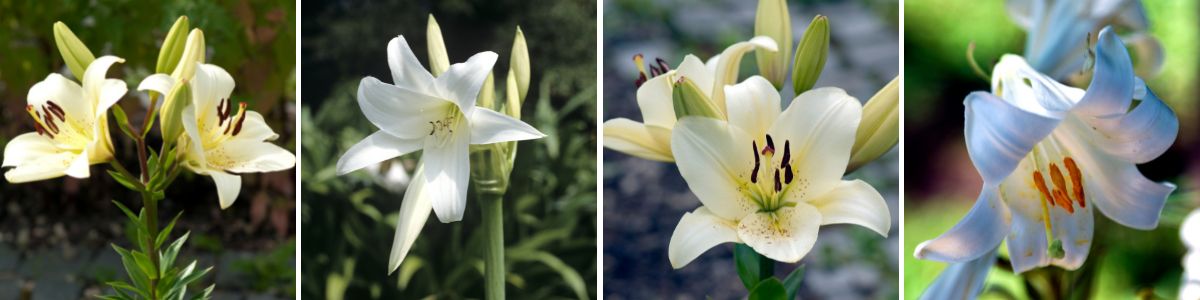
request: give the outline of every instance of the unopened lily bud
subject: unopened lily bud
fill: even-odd
[[[429,57],[429,61],[432,75],[438,76],[449,68],[450,64],[449,58],[440,28],[437,22],[432,14],[430,14],[427,27],[427,44]]]
[[[520,99],[523,101],[527,95],[530,82],[530,60],[529,53],[523,32],[518,25],[516,32],[510,59],[510,68],[515,76]]]
[[[482,107],[493,110],[497,109],[495,98],[494,76],[492,72],[489,72],[477,98],[476,106]]]
[[[677,118],[682,118],[688,116],[697,116],[718,119],[722,119],[722,115],[710,100],[693,81],[685,77],[679,77],[673,87],[673,107]]]
[[[156,68],[156,73],[170,74],[174,71],[182,57],[187,42],[189,26],[189,19],[185,16],[180,16],[169,31],[164,40],[158,58]]]
[[[202,30],[198,29],[192,29],[188,36],[178,64],[170,75],[177,81],[190,80],[193,78],[196,71],[197,65],[205,63],[205,38]]]
[[[71,30],[63,22],[56,22],[53,27],[53,31],[56,45],[64,61],[76,78],[81,79],[87,67],[95,60],[95,56]]]
[[[864,105],[862,118],[857,131],[855,142],[852,148],[847,174],[876,159],[885,153],[898,143],[899,133],[899,93],[898,89],[900,77],[896,77],[881,89]]]
[[[768,36],[775,40],[779,47],[779,51],[775,52],[760,51],[755,54],[760,73],[764,77],[777,89],[782,89],[788,70],[789,61],[791,57],[792,33],[789,13],[785,0],[760,0],[757,9],[755,23],[755,36]]]
[[[809,25],[801,39],[796,51],[792,75],[794,94],[798,95],[812,88],[820,76],[825,64],[829,47],[830,31],[827,17],[818,15]]]
[[[515,71],[510,68],[506,81],[506,85],[505,89],[506,97],[505,113],[510,116],[517,119],[521,119],[521,109],[524,101],[520,94],[518,80],[515,75]]]
[[[167,96],[160,112],[160,126],[164,143],[172,143],[183,133],[182,115],[185,108],[190,106],[192,102],[192,94],[189,81],[182,81],[171,90]]]

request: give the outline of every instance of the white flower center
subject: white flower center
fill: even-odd
[[[465,121],[465,117],[459,108],[455,105],[451,104],[449,109],[447,109],[445,114],[439,119],[428,122],[430,129],[428,136],[433,139],[437,145],[444,145],[450,141],[456,129],[460,127],[460,122]]]
[[[233,112],[231,100],[226,98],[220,101],[216,109],[218,120],[217,126],[210,131],[204,142],[205,149],[209,149],[218,145],[231,138],[236,136],[241,133],[248,109],[245,102],[239,103],[239,108],[236,115]]]

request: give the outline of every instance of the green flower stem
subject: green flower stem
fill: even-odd
[[[151,192],[144,191],[141,193],[146,214],[144,224],[148,233],[145,237],[146,248],[150,251],[147,254],[151,260],[154,272],[157,273],[160,266],[158,245],[155,241],[158,234],[157,216],[157,205],[158,201],[154,199]],[[151,299],[158,299],[157,288],[158,278],[162,274],[157,274],[154,278],[150,279],[150,288],[149,293]]]
[[[756,251],[755,255],[757,256],[759,263],[759,272],[760,270],[759,278],[763,279],[770,278],[774,275],[775,261],[760,254],[759,255]]]
[[[486,236],[485,249],[485,299],[492,300],[505,300],[505,282],[504,241],[503,216],[503,192],[486,191],[479,193],[482,210],[482,227]]]

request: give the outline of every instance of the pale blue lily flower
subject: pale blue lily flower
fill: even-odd
[[[1159,72],[1163,63],[1163,50],[1159,41],[1147,33],[1149,24],[1144,8],[1139,0],[1008,0],[1006,4],[1011,18],[1027,32],[1024,56],[1033,68],[1046,74],[1057,80],[1063,80],[1083,69],[1086,63],[1089,39],[1094,38],[1099,29],[1106,26],[1117,26],[1124,32],[1130,32],[1121,37],[1125,43],[1135,49],[1139,64],[1137,74],[1141,76],[1151,76]]]
[[[965,138],[971,160],[982,176],[984,185],[973,208],[959,223],[941,236],[918,245],[914,254],[916,258],[955,263],[926,292],[926,298],[962,290],[978,292],[1002,241],[1006,240],[1013,270],[1018,273],[1050,265],[1072,270],[1079,268],[1087,258],[1093,240],[1094,208],[1120,225],[1143,230],[1155,229],[1166,198],[1175,188],[1174,184],[1153,182],[1143,176],[1135,167],[1159,156],[1172,145],[1178,132],[1178,120],[1173,111],[1159,99],[1135,76],[1127,50],[1111,28],[1104,28],[1099,35],[1096,65],[1091,83],[1087,91],[1063,85],[1035,69],[1019,56],[1005,55],[996,66],[992,75],[992,92],[974,92],[966,97]]]

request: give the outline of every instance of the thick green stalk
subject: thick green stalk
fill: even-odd
[[[506,275],[504,257],[503,201],[503,194],[489,191],[479,193],[482,210],[482,226],[486,236],[485,249],[485,299],[492,300],[505,300],[505,279]]]

